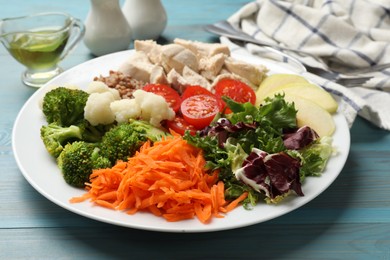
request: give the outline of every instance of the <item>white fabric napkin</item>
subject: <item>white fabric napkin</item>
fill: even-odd
[[[376,65],[390,63],[390,0],[385,0],[258,0],[244,6],[227,20],[235,27],[247,33],[260,40],[314,54],[318,59],[299,53],[288,51],[283,51],[305,64],[338,72],[343,76],[362,68],[370,68]],[[381,128],[390,130],[390,67],[378,71],[367,73],[354,73],[353,76],[374,76],[369,81],[360,86],[352,87],[345,87],[307,72],[300,73],[335,96],[339,103],[339,111],[344,114],[351,127],[357,115],[361,116]],[[275,54],[271,53],[263,47],[253,44],[237,45],[228,39],[221,36],[221,42],[227,44],[233,52],[240,52],[248,55],[269,56],[275,59]],[[278,57],[281,61],[290,62],[284,58]]]

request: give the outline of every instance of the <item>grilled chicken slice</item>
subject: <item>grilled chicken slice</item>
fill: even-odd
[[[187,81],[174,69],[172,69],[167,75],[168,85],[169,83],[172,87],[174,89],[180,93],[180,94],[183,93],[187,85]]]
[[[134,47],[136,51],[137,52],[141,51],[145,53],[148,57],[151,62],[151,63],[156,64],[156,65],[161,64],[161,51],[162,45],[157,44],[155,41],[151,40],[135,40],[134,43]]]
[[[232,73],[237,75],[250,81],[252,85],[256,86],[256,89],[255,87],[256,90],[266,75],[268,71],[268,70],[265,66],[261,65],[255,65],[238,60],[229,57],[225,59],[225,65],[226,69]]]
[[[200,74],[204,77],[209,80],[213,80],[218,74],[220,74],[222,68],[224,65],[226,57],[227,58],[226,54],[222,53],[218,53],[218,54],[208,57],[204,57],[200,58],[199,63],[199,68]]]
[[[198,61],[196,55],[188,49],[187,49],[180,45],[176,44],[170,44],[162,46],[161,51],[162,51],[160,55],[161,59],[161,64],[166,72],[169,73],[173,68],[180,74],[182,73],[184,66],[187,66],[193,70],[197,72],[198,70]]]
[[[153,83],[158,84],[166,84],[167,82],[166,76],[162,67],[151,63],[146,53],[142,51],[138,51],[132,54],[127,61],[120,66],[119,71],[125,75],[140,81]]]
[[[208,80],[201,75],[197,73],[188,67],[186,65],[183,69],[183,71],[182,76],[187,83],[187,85],[191,85],[194,86],[196,85],[201,86],[207,89],[210,89],[210,84]]]
[[[190,50],[194,53],[196,54],[199,59],[205,57],[210,57],[220,53],[222,53],[228,56],[230,56],[230,52],[229,48],[225,45],[217,43],[207,43],[195,41],[186,40],[176,38],[178,39],[174,39],[174,43],[175,43],[184,47]]]

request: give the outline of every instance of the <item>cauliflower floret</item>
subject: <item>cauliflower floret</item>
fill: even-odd
[[[163,97],[143,90],[137,90],[133,93],[134,99],[117,99],[116,94],[106,90],[106,84],[94,83],[88,88],[89,93],[91,93],[87,101],[84,111],[84,116],[92,125],[105,124],[109,124],[115,121],[119,123],[127,122],[131,119],[142,119],[159,128],[162,120],[174,120],[175,113],[169,106],[169,105]]]
[[[116,89],[108,87],[104,82],[98,81],[92,81],[88,86],[86,89],[86,92],[90,94],[94,93],[98,93],[111,92],[116,100],[120,100],[121,99],[119,91]]]
[[[141,108],[135,99],[120,99],[122,100],[117,100],[112,102],[110,105],[111,110],[114,114],[115,115],[115,119],[118,123],[122,123],[127,122],[131,119],[136,119],[140,117],[141,115]]]
[[[136,90],[133,94],[135,100],[141,108],[141,118],[146,121],[149,121],[152,125],[156,126],[160,126],[160,122],[165,119],[170,120],[174,120],[175,113],[169,106],[169,105],[163,97],[150,92],[147,92],[143,90]]]
[[[90,94],[86,103],[84,110],[84,118],[91,123],[91,125],[105,124],[109,124],[115,122],[115,116],[110,107],[110,105],[115,99],[114,95],[110,92],[104,92],[102,93],[94,93]]]

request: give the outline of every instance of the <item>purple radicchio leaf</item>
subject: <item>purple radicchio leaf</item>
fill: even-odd
[[[317,133],[311,128],[308,126],[303,126],[296,131],[294,132],[284,134],[283,139],[284,144],[287,149],[294,150],[299,150],[305,147],[315,141],[319,137]]]
[[[221,118],[216,122],[214,126],[211,126],[207,127],[200,132],[200,136],[215,136],[219,139],[218,140],[219,147],[224,147],[224,144],[229,136],[230,133],[234,133],[250,129],[255,129],[258,127],[257,123],[249,123],[239,122],[235,124],[232,124],[229,120],[225,118]]]
[[[301,188],[300,178],[299,174],[300,164],[299,160],[296,159],[283,152],[273,154],[269,154],[261,150],[254,148],[249,156],[243,161],[243,167],[235,171],[236,178],[242,181],[254,189],[259,192],[264,192],[266,196],[272,199],[280,195],[282,195],[292,190],[298,195],[302,196],[304,195]]]

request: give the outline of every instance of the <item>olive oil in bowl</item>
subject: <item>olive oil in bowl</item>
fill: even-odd
[[[20,63],[24,65],[27,69],[22,75],[22,80],[27,86],[40,87],[57,75],[63,70],[57,65],[61,60],[65,58],[68,54],[80,41],[85,33],[85,27],[81,21],[65,13],[56,12],[50,13],[42,13],[19,17],[5,18],[0,20],[0,40],[12,56]]]
[[[13,39],[9,42],[9,46],[8,50],[15,59],[30,69],[35,71],[39,71],[49,69],[55,67],[59,61],[63,51],[67,43],[69,36],[67,32],[56,33],[52,30],[41,30],[30,34],[24,33],[12,35]]]

